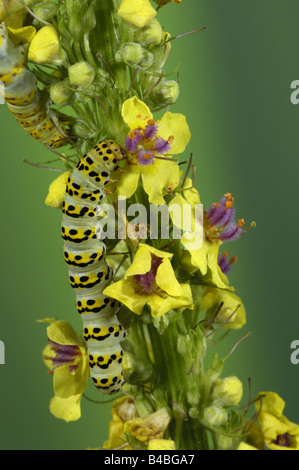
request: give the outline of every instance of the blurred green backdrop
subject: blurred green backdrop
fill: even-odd
[[[180,100],[171,110],[186,114],[193,135],[187,151],[193,152],[196,160],[198,187],[203,203],[207,206],[221,198],[225,192],[231,192],[236,199],[237,217],[245,219],[248,224],[254,219],[258,226],[240,240],[227,246],[231,255],[237,255],[238,261],[230,275],[231,283],[238,289],[247,309],[248,323],[241,332],[236,332],[220,346],[221,352],[226,355],[238,339],[249,330],[252,334],[226,362],[225,375],[236,374],[244,381],[246,398],[248,396],[247,379],[252,378],[253,395],[262,390],[277,391],[287,403],[286,414],[291,420],[299,422],[298,391],[299,366],[290,363],[290,342],[299,338],[299,316],[297,311],[298,267],[297,239],[299,224],[297,220],[298,192],[299,108],[290,103],[290,83],[299,78],[299,30],[298,25],[299,5],[297,0],[243,0],[183,0],[181,6],[171,5],[162,9],[158,17],[166,30],[175,35],[205,26],[208,31],[174,41],[172,54],[166,69],[171,72],[180,61]],[[81,449],[101,445],[107,436],[111,405],[102,406],[83,401],[83,417],[79,422],[67,424],[52,417],[47,408],[52,394],[52,380],[42,362],[41,352],[46,342],[45,325],[35,321],[45,317],[60,317],[69,321],[80,332],[81,322],[76,313],[73,293],[68,284],[66,267],[62,257],[62,243],[59,232],[61,213],[43,205],[48,186],[58,174],[29,167],[22,163],[22,157],[41,163],[51,159],[53,155],[31,139],[17,124],[4,105],[0,107],[1,133],[1,157],[3,168],[1,175],[1,293],[0,340],[4,341],[6,350],[6,365],[0,365],[0,449]],[[91,385],[88,391],[90,397],[101,399]]]

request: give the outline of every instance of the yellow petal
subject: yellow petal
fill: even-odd
[[[119,281],[107,287],[103,292],[106,295],[119,301],[125,305],[133,312],[139,315],[141,314],[144,307],[152,297],[152,294],[146,295],[141,295],[136,293],[133,279],[130,278],[124,281]]]
[[[167,192],[167,189],[172,190],[177,187],[179,180],[179,167],[176,162],[161,160],[156,159],[154,164],[142,167],[140,165],[143,184],[145,192],[149,195],[149,202],[156,205],[165,204],[164,196]]]
[[[147,302],[151,309],[151,314],[153,318],[159,318],[163,315],[171,310],[179,309],[180,310],[189,309],[193,309],[194,307],[190,285],[186,284],[182,284],[181,287],[183,291],[183,295],[178,297],[166,296],[162,298],[157,295],[152,295],[150,299],[149,298]]]
[[[56,418],[61,419],[67,422],[75,421],[81,418],[81,408],[80,404],[81,400],[81,394],[72,396],[68,398],[62,398],[55,396],[51,399],[50,404],[50,411]]]
[[[171,296],[176,296],[176,297],[184,295],[184,291],[182,287],[177,280],[171,264],[169,260],[165,258],[158,268],[156,276],[156,282],[159,287],[164,291]]]
[[[42,353],[44,364],[49,368],[47,369],[52,370],[52,362],[51,358],[53,358],[54,359],[56,354],[53,350],[49,344],[48,344],[44,349]]]
[[[55,395],[61,398],[67,398],[74,395],[82,394],[85,390],[87,385],[88,373],[88,369],[83,363],[83,358],[79,356],[77,364],[78,368],[75,372],[71,373],[69,369],[69,364],[57,367],[54,372],[53,383],[53,387]],[[86,363],[87,366],[87,360]]]
[[[13,28],[8,26],[9,37],[15,45],[19,43],[20,42],[24,44],[26,43],[30,43],[35,35],[36,31],[35,27],[31,26],[28,26],[16,29]]]
[[[125,278],[126,279],[130,276],[145,274],[149,272],[151,268],[151,253],[147,246],[143,245],[138,248],[138,249],[136,253],[132,264],[128,269],[126,273]]]
[[[63,173],[51,183],[47,197],[45,201],[45,204],[53,208],[57,208],[60,209],[64,200],[67,181],[71,172],[69,171],[68,171]]]
[[[129,199],[136,191],[138,186],[140,174],[140,167],[136,165],[128,165],[123,168],[128,173],[122,173],[119,181],[116,188],[117,196],[122,197]]]
[[[64,345],[74,345],[79,346],[81,345],[81,341],[79,336],[68,322],[62,321],[59,321],[52,323],[48,326],[47,331],[48,338],[52,341],[59,344]]]
[[[165,251],[159,250],[157,249],[152,246],[144,244],[140,244],[139,246],[141,247],[145,247],[153,254],[158,257],[163,258],[167,258],[171,259],[173,256],[173,254],[168,252],[163,252]]]
[[[282,416],[285,407],[285,403],[284,401],[277,393],[273,392],[260,392],[258,396],[262,399],[262,411],[265,412],[272,414],[278,417]],[[256,406],[257,410],[261,409],[260,408],[260,401],[257,401]]]
[[[171,440],[161,439],[151,439],[148,444],[148,450],[176,450],[175,446],[175,442]]]
[[[124,121],[129,127],[132,130],[136,129],[140,127],[145,128],[148,120],[152,120],[153,116],[150,110],[145,103],[144,103],[136,97],[134,97],[126,101],[125,101],[122,107],[122,116]]]
[[[241,442],[237,450],[249,451],[258,450],[258,449],[250,445],[245,443],[246,442]]]
[[[138,249],[136,253],[132,264],[126,272],[125,278],[126,280],[129,276],[140,275],[145,274],[149,272],[151,268],[151,263],[152,259],[151,254],[161,258],[171,258],[174,256],[170,253],[161,251],[149,245],[144,244],[140,244]]]
[[[175,138],[171,144],[170,151],[171,154],[178,154],[184,152],[190,140],[191,136],[190,130],[184,115],[168,112],[164,114],[161,120],[158,121],[158,135],[167,141],[169,137]]]
[[[55,28],[51,25],[52,26],[45,26],[40,29],[33,38],[30,44],[28,54],[28,59],[36,63],[57,62],[61,61],[62,57],[61,52],[58,34]]]
[[[201,204],[200,197],[198,192],[193,186],[193,184],[191,178],[186,178],[183,189],[184,189],[183,193],[184,197],[189,204]]]
[[[121,18],[128,23],[132,25],[140,28],[146,25],[155,17],[157,13],[155,9],[150,4],[149,0],[122,0],[121,4],[119,8],[118,13]]]

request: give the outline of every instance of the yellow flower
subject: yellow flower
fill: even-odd
[[[19,0],[0,0],[0,23],[4,21],[6,25],[15,28],[20,28],[23,24],[24,19],[26,14],[26,10],[24,8],[20,8],[14,13],[10,15],[13,10],[21,6]]]
[[[288,420],[283,414],[285,403],[279,396],[279,395],[273,392],[261,392],[258,396],[261,400],[261,409],[259,399],[256,403],[256,408],[259,412],[258,418],[264,437],[267,447],[272,450],[299,450],[299,426],[296,424]]]
[[[64,58],[62,50],[60,46],[59,37],[57,32],[53,25],[42,27],[36,34],[31,41],[28,53],[28,59],[36,63],[40,64],[49,62],[52,63],[61,64]]]
[[[50,406],[50,411],[54,416],[67,422],[78,420],[81,416],[81,408],[80,404],[82,395],[86,389],[89,372],[88,358],[86,349],[79,335],[73,329],[71,325],[63,321],[54,321],[48,326],[47,331],[49,342],[43,352],[44,362],[50,370],[53,375],[53,387],[55,396],[51,399]]]
[[[71,172],[67,171],[63,173],[51,183],[49,187],[49,191],[45,201],[45,204],[53,208],[61,208],[64,200],[67,181]]]
[[[237,450],[250,451],[254,450],[258,450],[258,449],[244,442],[241,442]]]
[[[243,219],[239,219],[236,224],[235,219],[234,199],[230,193],[226,193],[222,199],[218,202],[213,204],[208,211],[203,210],[203,216],[196,214],[193,217],[198,226],[202,226],[203,237],[202,246],[194,249],[190,244],[190,240],[183,235],[181,241],[186,251],[182,258],[182,265],[187,272],[194,273],[199,270],[205,284],[212,285],[225,290],[234,290],[230,285],[227,277],[222,271],[219,265],[219,249],[223,242],[237,239],[245,232],[242,227],[245,223]],[[188,203],[195,207],[201,201],[198,194],[192,187],[192,194],[184,190],[183,195],[177,194],[170,203],[170,207],[174,204],[178,204],[182,206]],[[233,257],[229,264],[233,262]],[[173,220],[174,224],[178,224]]]
[[[123,173],[117,187],[118,196],[132,197],[137,188],[141,176],[144,188],[149,197],[149,202],[155,204],[165,204],[164,195],[178,185],[179,181],[179,168],[178,164],[170,159],[169,155],[182,153],[185,149],[191,137],[190,131],[184,115],[168,112],[157,122],[153,121],[153,116],[149,108],[141,101],[136,97],[127,100],[123,105],[122,110],[122,116],[130,131],[126,141],[126,147],[128,155],[127,165],[123,169],[128,173]]]
[[[171,440],[161,439],[151,439],[148,444],[148,450],[176,450],[175,446],[175,442]]]
[[[153,439],[162,439],[164,433],[170,421],[170,417],[165,408],[159,410],[144,417],[139,417],[126,422],[125,421],[124,428],[125,432],[130,434],[141,442],[145,443],[149,443]]]
[[[141,28],[148,24],[157,14],[156,10],[150,4],[149,0],[122,0],[118,12],[119,16],[126,22],[136,27]]]
[[[109,286],[104,290],[104,294],[118,300],[124,304],[133,312],[139,315],[146,304],[150,306],[152,317],[158,318],[173,309],[193,309],[193,305],[191,289],[188,284],[179,284],[176,278],[170,261],[173,255],[169,253],[158,250],[148,245],[140,244],[132,264],[126,272],[124,280],[119,281]]]

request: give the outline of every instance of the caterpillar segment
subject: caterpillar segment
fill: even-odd
[[[97,206],[105,196],[104,186],[109,182],[110,174],[118,168],[119,161],[125,158],[124,150],[113,140],[98,143],[88,154],[82,157],[68,179],[64,203],[62,207],[63,217],[61,230],[64,241],[64,258],[68,266],[70,284],[75,291],[77,309],[83,321],[83,335],[86,342],[89,357],[90,375],[95,386],[104,393],[111,394],[118,392],[124,383],[122,368],[123,352],[120,344],[126,336],[126,332],[118,320],[117,315],[120,306],[119,302],[103,294],[103,290],[108,286],[112,279],[112,273],[105,260],[106,247],[104,241],[98,238],[96,229],[97,217]]]
[[[55,149],[66,145],[69,141],[66,128],[68,122],[63,119],[63,115],[56,111],[50,110],[50,101],[49,96],[38,89],[36,76],[26,68],[26,63],[25,50],[23,46],[15,46],[9,39],[6,25],[2,23],[0,26],[0,81],[2,85],[1,91],[10,112],[14,115],[18,122],[31,137],[45,145]]]

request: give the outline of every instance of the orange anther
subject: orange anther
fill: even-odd
[[[152,158],[152,155],[150,154],[144,154],[142,158],[147,159],[145,160]]]
[[[231,194],[232,193],[226,193],[224,196],[225,199],[229,200],[233,200],[233,198]]]
[[[230,259],[229,264],[232,264],[236,262],[237,260],[237,256],[234,256]]]
[[[245,225],[245,223],[244,219],[239,219],[238,222],[238,228],[240,228]]]
[[[155,121],[152,119],[151,119],[147,121],[147,123],[150,127],[151,126],[155,125]]]
[[[136,135],[136,131],[131,131],[129,134],[130,141],[131,140],[133,140]]]
[[[223,252],[223,257],[227,257],[228,256],[228,252],[226,251]]]
[[[172,143],[174,140],[174,136],[169,136],[168,141],[170,143]]]
[[[233,203],[230,201],[226,201],[225,204],[225,209],[227,210],[233,207]]]
[[[214,203],[214,208],[216,208],[220,207],[220,204],[217,202]]]

